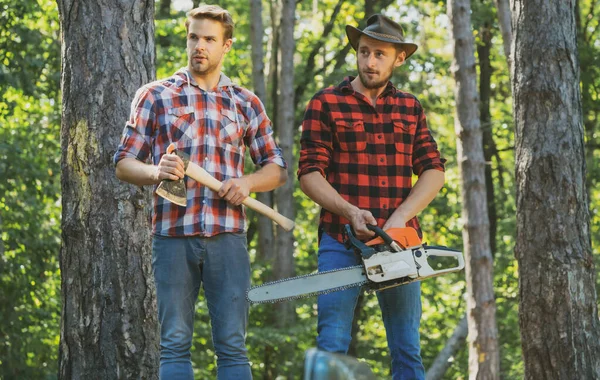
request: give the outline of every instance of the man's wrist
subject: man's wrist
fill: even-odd
[[[343,201],[344,203],[341,208],[342,214],[343,217],[349,220],[352,220],[352,216],[360,210],[359,208],[345,201]]]
[[[247,190],[248,188],[249,193],[253,193],[254,191],[254,182],[252,176],[253,178],[254,173],[247,175],[245,175],[239,178],[241,180],[245,183]]]
[[[160,173],[159,169],[157,165],[150,164],[149,166],[148,164],[149,174],[150,179],[153,184],[156,184],[160,182]]]

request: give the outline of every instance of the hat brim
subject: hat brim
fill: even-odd
[[[348,38],[351,45],[354,49],[356,51],[358,47],[358,43],[361,35],[365,35],[369,37],[380,41],[387,42],[400,46],[406,53],[405,60],[412,55],[417,49],[418,45],[408,42],[399,42],[396,40],[383,37],[381,35],[371,34],[368,31],[364,32],[350,25],[346,25],[346,33]]]

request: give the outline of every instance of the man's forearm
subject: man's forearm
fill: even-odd
[[[423,172],[413,187],[409,195],[395,211],[390,218],[390,221],[399,221],[400,223],[404,223],[411,219],[428,206],[430,202],[434,199],[444,185],[445,179],[445,172],[433,169],[432,169]]]
[[[284,184],[288,177],[286,169],[274,163],[269,163],[255,172],[242,177],[250,184],[250,192],[263,192],[270,191]]]
[[[300,185],[302,190],[308,197],[327,210],[333,213],[349,219],[350,214],[358,209],[357,207],[352,205],[341,197],[339,194],[319,172],[311,172],[300,177]]]
[[[138,186],[151,185],[159,183],[157,171],[157,167],[153,165],[144,163],[134,158],[124,158],[116,164],[116,176],[121,180]]]

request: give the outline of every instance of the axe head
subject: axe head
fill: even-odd
[[[185,207],[187,203],[187,191],[184,178],[177,180],[162,180],[156,190],[157,194],[175,204]],[[167,154],[175,153],[183,160],[184,166],[184,170],[187,170],[189,160],[189,156],[183,152],[175,150],[174,146],[172,143],[167,149]]]

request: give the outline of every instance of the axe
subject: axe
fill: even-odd
[[[223,184],[202,168],[189,160],[189,156],[183,152],[175,150],[173,143],[167,149],[167,154],[174,152],[181,158],[184,163],[185,173],[187,175],[201,184],[206,186],[217,193]],[[185,207],[187,202],[186,189],[185,183],[183,178],[176,180],[162,180],[156,191],[158,195],[178,205]],[[287,218],[266,205],[255,199],[248,196],[243,200],[242,204],[268,217],[278,224],[286,231],[291,231],[295,225],[294,221]]]

